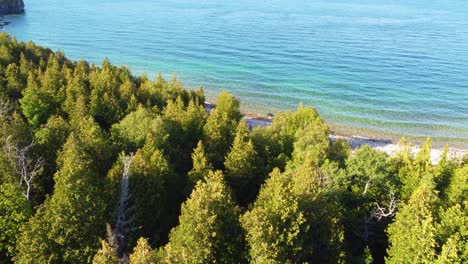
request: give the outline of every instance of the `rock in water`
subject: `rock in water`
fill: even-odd
[[[20,14],[24,12],[24,4],[23,0],[0,0],[0,14],[5,14],[3,15],[12,14]]]

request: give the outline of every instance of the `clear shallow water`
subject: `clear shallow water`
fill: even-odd
[[[213,97],[222,90],[228,90],[241,98],[244,109],[261,112],[295,109],[300,101],[307,105],[315,106],[328,121],[339,125],[419,137],[426,136],[453,142],[468,142],[468,0],[437,1],[425,0],[402,1],[382,0],[324,1],[272,0],[256,1],[239,0],[234,3],[212,0],[199,1],[181,0],[163,2],[151,0],[74,0],[25,0],[27,13],[23,15],[6,17],[12,23],[2,29],[23,41],[32,40],[39,44],[62,50],[72,59],[85,59],[99,63],[107,56],[113,64],[127,64],[135,74],[147,73],[153,77],[158,70],[168,75],[175,71],[184,85],[191,87],[202,85],[209,96]]]

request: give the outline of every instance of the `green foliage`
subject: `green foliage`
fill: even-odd
[[[170,204],[167,200],[165,186],[171,174],[168,163],[161,151],[155,147],[155,142],[150,138],[143,148],[136,152],[130,167],[130,203],[133,221],[132,225],[139,228],[132,236],[133,241],[142,236],[151,238],[151,241],[158,241],[163,230],[167,227],[168,216],[167,208]]]
[[[347,257],[347,261],[351,263],[359,263],[361,256],[365,257],[366,252],[362,251],[367,247],[375,252],[383,259],[387,242],[385,230],[389,221],[385,218],[379,220],[372,218],[371,214],[376,209],[377,205],[387,204],[392,195],[398,191],[398,182],[388,170],[388,163],[386,154],[382,152],[375,150],[366,145],[361,148],[356,150],[346,161],[346,171],[342,174],[335,173],[332,186],[333,190],[339,189],[337,196],[346,216],[344,220],[346,239],[346,245],[348,253]]]
[[[85,142],[86,136],[71,134],[64,146],[59,163],[60,168],[54,177],[55,181],[55,189],[52,196],[23,229],[15,261],[19,263],[42,262],[65,262],[79,263],[90,262],[96,251],[95,247],[105,229],[103,220],[104,204],[99,187],[102,183],[93,164],[93,157],[88,150],[100,145],[88,146],[100,140],[94,138],[94,142]]]
[[[213,170],[213,167],[206,157],[202,141],[199,141],[196,148],[194,150],[192,154],[193,166],[192,170],[188,173],[189,181],[194,185],[200,180],[204,179],[205,175],[207,175],[210,170]]]
[[[116,250],[110,246],[105,240],[101,241],[101,248],[96,254],[93,259],[92,263],[95,264],[117,264],[121,263],[118,259]]]
[[[299,207],[299,201],[292,193],[290,182],[287,176],[276,170],[270,174],[270,177],[262,188],[252,210],[244,214],[241,219],[242,225],[246,232],[246,239],[249,247],[250,261],[254,263],[295,263],[299,261],[302,249],[303,241],[306,239],[305,234],[308,228],[304,214]]]
[[[383,263],[388,249],[388,263],[467,263],[467,238],[468,154],[463,160],[449,160],[447,148],[438,165],[431,164],[431,141],[427,140],[418,154],[414,155],[411,147],[403,138],[400,152],[391,157],[367,147],[351,151],[348,143],[343,139],[329,140],[329,127],[313,108],[300,105],[295,112],[277,113],[270,126],[250,129],[241,120],[240,101],[226,91],[220,94],[215,108],[209,115],[203,106],[205,98],[201,87],[196,91],[184,90],[175,75],[167,82],[160,72],[153,82],[145,75],[133,76],[128,68],[111,65],[107,59],[99,66],[83,61],[70,61],[61,53],[29,43],[18,42],[12,37],[0,32],[0,262],[35,263],[92,263],[118,263],[127,261],[132,247],[131,263],[243,263],[249,261],[257,263]],[[22,166],[11,155],[11,145],[21,148],[35,142],[28,154],[28,159],[45,159],[45,164],[33,180],[32,197],[28,204],[22,196],[25,181],[20,179]],[[99,249],[108,222],[114,226],[122,203],[127,222],[119,224],[119,232],[109,236],[110,246],[104,241]],[[120,196],[124,171],[128,172],[128,196]],[[125,156],[134,155],[130,165],[124,170]],[[225,178],[218,172],[214,169],[224,169]],[[160,249],[153,252],[149,244]]]
[[[219,169],[223,168],[224,157],[225,157],[234,139],[238,122],[240,119],[239,101],[225,91],[218,96],[218,104],[216,108],[212,110],[210,115],[207,120],[207,122],[203,129],[203,142],[205,142],[206,152],[209,159],[212,163],[215,169]]]
[[[130,150],[135,150],[143,146],[148,135],[154,138],[158,147],[163,147],[169,136],[166,131],[166,127],[162,119],[152,112],[152,111],[140,106],[137,110],[129,114],[121,121],[117,124],[113,124],[111,131],[112,135],[117,142],[122,142],[125,147]]]
[[[457,236],[448,239],[446,243],[442,246],[442,251],[437,260],[435,263],[440,264],[457,264],[466,263],[468,260],[466,251],[466,240],[464,241],[460,241],[460,238]],[[466,252],[463,252],[464,256],[460,256],[460,245],[461,243],[462,249]]]
[[[154,251],[152,249],[149,244],[147,240],[143,238],[139,238],[136,246],[133,250],[133,252],[130,256],[130,264],[154,264],[156,263],[156,259]]]
[[[437,260],[438,263],[466,263],[468,260],[468,248],[466,243],[468,236],[468,214],[466,208],[461,206],[460,204],[457,204],[441,212],[439,217],[440,219],[436,226],[436,239],[439,246],[442,246],[442,250]]]
[[[330,147],[329,153],[328,155],[331,160],[336,162],[339,164],[340,168],[344,168],[346,159],[350,156],[351,152],[350,145],[346,140],[342,139],[336,139]]]
[[[45,170],[36,181],[35,186],[35,190],[40,190],[44,195],[51,194],[53,190],[53,179],[52,175],[56,172],[57,168],[56,163],[59,151],[68,138],[71,129],[68,123],[60,116],[51,116],[48,120],[46,124],[35,133],[35,138],[38,145],[39,152],[42,154],[45,160]],[[46,197],[40,197],[40,200],[44,199]]]
[[[395,222],[389,226],[388,231],[390,246],[388,250],[388,254],[387,263],[402,263],[406,262],[415,263],[433,263],[435,259],[435,249],[436,245],[435,236],[435,222],[433,209],[437,198],[432,186],[428,186],[425,184],[414,191],[407,203],[404,205],[396,216]]]
[[[303,127],[298,128],[297,132],[295,134],[294,150],[292,154],[292,161],[289,165],[293,168],[305,162],[309,162],[315,166],[320,166],[325,160],[329,151],[330,143],[328,136],[328,129],[321,119],[317,118],[311,123],[305,122]]]
[[[451,177],[447,192],[446,193],[449,204],[453,205],[458,203],[466,206],[468,194],[468,164],[465,164],[464,166],[456,169],[452,177]]]
[[[56,107],[53,96],[54,91],[50,91],[42,89],[36,79],[38,79],[31,73],[28,78],[27,86],[23,93],[23,97],[20,101],[22,109],[24,115],[32,126],[37,129],[40,125],[45,123],[50,115],[54,114]]]
[[[16,247],[17,239],[21,225],[27,221],[32,213],[27,201],[18,185],[6,183],[1,185],[0,186],[0,259],[6,260],[14,256],[16,252],[15,247]],[[5,263],[1,260],[0,260],[1,263]]]
[[[179,221],[179,225],[171,231],[169,243],[164,248],[163,263],[235,263],[244,262],[243,243],[243,233],[238,221],[240,213],[239,209],[232,199],[230,191],[224,182],[222,173],[218,171],[216,172],[210,172],[206,177],[206,182],[199,181],[190,197],[182,206],[182,211]]]
[[[414,157],[410,149],[412,145],[407,145],[405,139],[399,144],[402,146],[402,150],[397,155],[395,159],[394,163],[397,163],[398,171],[398,178],[402,185],[401,190],[402,200],[408,200],[412,193],[420,184],[422,179],[431,179],[434,177],[433,173],[433,169],[431,165],[430,155],[432,143],[430,139],[427,139],[423,146],[421,148],[416,157]]]
[[[206,121],[207,115],[206,111],[203,106],[191,99],[186,107],[181,97],[174,101],[169,101],[163,111],[162,115],[164,122],[167,126],[169,134],[168,143],[169,147],[166,148],[167,151],[172,163],[179,172],[183,174],[190,170],[190,164],[191,162],[190,153],[197,143],[202,137],[203,127]]]
[[[226,178],[234,193],[235,198],[241,205],[245,205],[253,201],[255,198],[261,183],[263,179],[257,174],[256,165],[256,156],[257,154],[254,148],[252,141],[249,137],[249,130],[245,121],[241,121],[238,125],[234,141],[229,153],[228,153],[224,163],[226,171]]]

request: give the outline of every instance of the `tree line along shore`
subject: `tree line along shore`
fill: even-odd
[[[396,154],[390,156],[366,145],[351,150],[350,143],[341,138],[330,139],[330,128],[314,108],[299,106],[296,111],[276,114],[269,126],[249,128],[239,109],[240,101],[226,91],[220,94],[215,108],[208,114],[204,106],[205,98],[202,87],[195,91],[184,89],[175,77],[168,81],[159,74],[154,81],[145,76],[134,76],[128,68],[114,66],[107,59],[99,66],[83,61],[71,61],[62,54],[34,44],[19,42],[6,34],[0,34],[0,263],[356,263],[466,263],[468,259],[467,203],[468,191],[468,156],[450,159],[446,150],[436,164],[431,163],[431,139],[427,140],[416,155],[403,139]]]

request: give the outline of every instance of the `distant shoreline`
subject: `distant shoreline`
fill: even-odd
[[[396,138],[384,137],[374,137],[367,135],[350,135],[341,131],[334,131],[333,128],[329,138],[333,141],[337,139],[344,139],[350,144],[352,151],[365,145],[369,145],[372,148],[383,152],[391,156],[397,153],[401,149]],[[243,113],[243,117],[251,128],[259,126],[264,127],[268,126],[272,123],[273,115],[265,116],[261,116],[257,114],[247,113]],[[461,159],[463,156],[468,154],[468,150],[454,147],[449,147],[448,154],[448,159]],[[444,151],[444,147],[434,147],[433,145],[431,153],[431,162],[436,165],[440,160]],[[412,143],[411,151],[416,155],[421,150],[421,143]],[[210,112],[216,105],[210,102],[205,102],[205,108]]]

